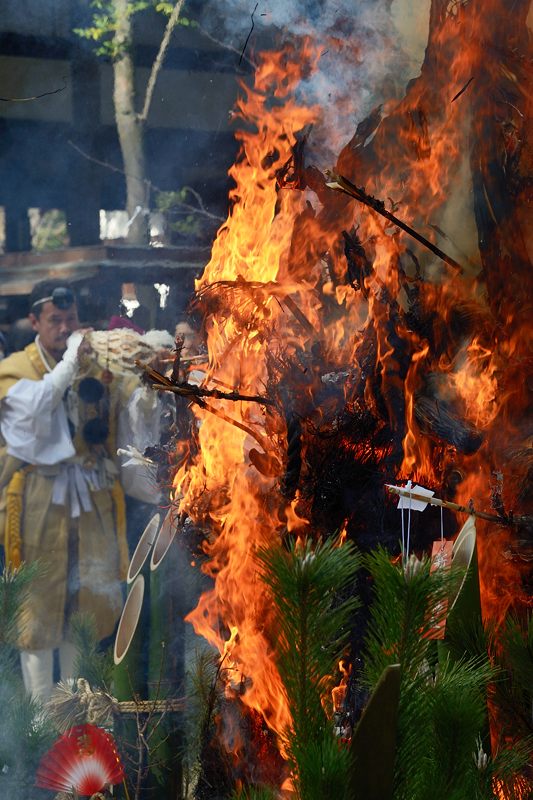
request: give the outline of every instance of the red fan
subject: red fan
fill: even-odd
[[[36,786],[59,791],[75,791],[82,796],[89,796],[100,791],[108,785],[120,783],[124,777],[124,771],[113,738],[101,728],[88,724],[73,727],[58,739],[53,746],[42,758],[37,771]]]

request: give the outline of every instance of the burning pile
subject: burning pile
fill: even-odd
[[[530,63],[520,49],[527,40],[524,3],[509,22],[505,4],[493,0],[490,11],[479,3],[432,3],[428,48],[420,77],[411,83],[403,100],[373,110],[341,152],[331,178],[305,162],[316,129],[323,132],[329,110],[300,103],[297,88],[319,69],[325,43],[294,39],[281,50],[262,55],[252,86],[245,84],[238,107],[240,155],[230,174],[236,184],[230,194],[231,211],[214,244],[211,260],[197,286],[196,306],[204,316],[209,360],[203,387],[246,396],[253,400],[195,397],[196,446],[176,473],[174,484],[179,511],[204,532],[204,571],[213,582],[187,620],[221,654],[227,691],[260,725],[283,738],[294,723],[276,661],[277,612],[264,588],[257,554],[282,541],[289,547],[326,539],[342,528],[363,552],[381,543],[394,552],[399,535],[395,506],[385,496],[384,484],[410,478],[438,490],[440,496],[479,507],[491,491],[494,513],[508,528],[480,527],[480,568],[484,617],[501,622],[510,608],[522,613],[527,602],[524,569],[531,556],[530,529],[513,530],[510,507],[529,514],[531,458],[524,425],[530,401],[526,375],[531,271],[528,260],[525,223],[531,189],[526,140],[530,99],[525,90]],[[427,549],[436,532],[426,518],[411,531],[415,550]],[[227,712],[224,736],[242,763],[247,745],[230,725]],[[353,657],[364,633],[356,619],[352,635]]]

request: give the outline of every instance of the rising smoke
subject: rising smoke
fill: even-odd
[[[343,145],[351,138],[358,122],[365,118],[376,105],[392,103],[402,97],[407,83],[418,75],[427,39],[430,1],[424,0],[417,4],[416,15],[407,0],[368,0],[358,3],[347,0],[271,0],[259,0],[256,5],[253,0],[225,0],[224,4],[202,4],[201,26],[210,34],[254,60],[261,49],[280,46],[294,38],[309,38],[320,53],[318,69],[299,85],[299,100],[306,106],[318,105],[324,112],[310,139],[308,150],[319,167],[330,167]]]

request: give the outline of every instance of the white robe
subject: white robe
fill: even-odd
[[[76,455],[70,432],[66,404],[61,398],[57,403],[50,372],[39,381],[21,379],[9,389],[3,401],[0,419],[0,432],[5,440],[8,454],[34,466],[49,466],[68,461]],[[159,404],[156,393],[144,387],[137,387],[120,413],[117,432],[117,447],[123,449],[130,445],[143,452],[146,447],[159,442],[160,428]],[[146,465],[131,463],[121,465],[121,480],[126,494],[145,502],[158,503],[161,494],[154,484],[153,476]]]

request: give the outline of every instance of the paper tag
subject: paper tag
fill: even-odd
[[[433,543],[431,558],[431,566],[430,571],[433,572],[439,569],[449,569],[452,562],[453,542],[446,540],[438,540]],[[445,598],[433,611],[438,620],[437,624],[432,627],[427,634],[427,638],[443,640],[445,635],[446,615],[448,602]]]
[[[430,498],[434,496],[434,491],[433,491],[419,485],[411,486],[409,481],[405,487],[401,487],[404,494],[401,495],[398,503],[398,509],[404,509],[414,511],[423,511],[427,507],[428,503],[415,499],[407,493],[409,492],[415,495]]]

